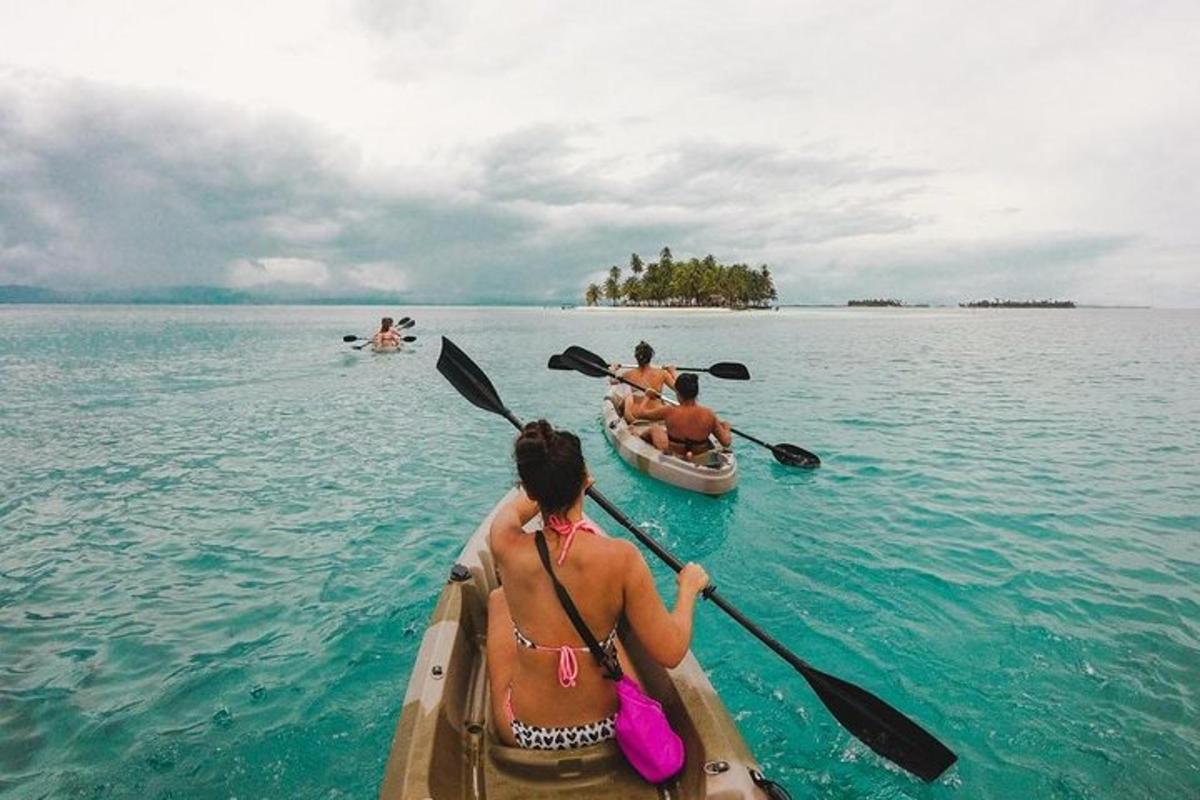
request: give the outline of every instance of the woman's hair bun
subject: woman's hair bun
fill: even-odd
[[[519,465],[523,462],[537,461],[542,462],[546,460],[549,452],[549,441],[554,434],[553,430],[545,420],[539,420],[525,425],[518,437],[516,443],[516,457]]]
[[[578,438],[568,431],[556,431],[546,420],[538,420],[525,425],[515,442],[514,455],[519,476],[528,494],[548,513],[560,512],[570,507],[578,497],[583,488],[586,471]]]

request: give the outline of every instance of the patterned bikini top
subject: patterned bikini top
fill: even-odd
[[[568,645],[554,646],[539,645],[522,633],[514,621],[513,632],[516,643],[521,647],[543,651],[557,651],[559,655],[559,684],[564,688],[571,688],[575,686],[578,673],[578,661],[575,652],[588,652],[588,647],[573,647]],[[562,547],[555,564],[561,565],[566,558],[576,533],[582,530],[590,533],[599,534],[598,528],[588,520],[582,519],[573,523],[556,515],[551,515],[546,519],[547,527],[559,534],[562,539]],[[601,648],[607,652],[612,652],[617,635],[617,628],[615,624],[606,638],[600,642]]]

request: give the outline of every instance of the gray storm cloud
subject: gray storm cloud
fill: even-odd
[[[651,256],[665,243],[677,253],[772,264],[785,302],[842,302],[849,296],[886,294],[916,301],[948,302],[981,296],[1069,296],[1082,301],[1146,301],[1128,267],[1148,242],[1135,231],[1039,229],[948,238],[935,230],[946,173],[925,164],[904,164],[848,152],[827,142],[799,140],[787,148],[694,135],[676,137],[625,155],[593,146],[603,131],[587,124],[528,124],[458,148],[459,170],[425,186],[421,177],[367,166],[353,142],[324,132],[303,117],[260,113],[176,93],[152,92],[9,71],[0,73],[0,283],[67,289],[118,289],[196,285],[242,288],[300,287],[331,295],[364,290],[398,291],[425,301],[575,299],[607,264],[624,264],[632,250]],[[1191,275],[1176,259],[1153,278],[1164,295],[1200,303]],[[1021,215],[1010,206],[996,215]]]
[[[650,254],[668,242],[682,252],[765,253],[772,238],[795,243],[894,231],[914,224],[888,207],[896,191],[915,191],[921,171],[886,170],[838,158],[791,157],[768,148],[689,142],[655,155],[656,167],[640,175],[616,180],[575,150],[570,132],[550,126],[531,127],[496,137],[472,151],[475,166],[461,191],[440,195],[394,188],[365,174],[350,143],[318,135],[296,118],[253,118],[213,105],[74,82],[0,95],[3,188],[0,192],[0,282],[62,287],[306,284],[332,291],[389,284],[431,299],[574,297],[588,273],[639,248]],[[851,201],[845,187],[858,188]]]

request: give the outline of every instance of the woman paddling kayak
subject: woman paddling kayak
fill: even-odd
[[[655,367],[651,363],[654,353],[653,349],[646,341],[642,341],[635,347],[634,354],[638,367],[623,372],[621,376],[639,386],[650,390],[646,392],[635,389],[625,400],[622,408],[618,409],[628,423],[632,423],[639,411],[656,408],[662,405],[660,394],[664,386],[674,388],[677,375],[673,366]],[[613,365],[613,371],[617,371],[620,365]]]
[[[375,333],[371,340],[373,348],[378,349],[394,349],[399,347],[401,343],[401,338],[399,334],[393,327],[394,322],[392,317],[382,317],[380,330]]]
[[[537,749],[569,749],[611,739],[618,702],[612,681],[606,679],[560,604],[537,551],[534,537],[522,529],[539,512],[545,521],[545,535],[556,575],[574,600],[583,619],[604,648],[615,648],[624,670],[633,674],[615,632],[622,615],[655,662],[674,668],[689,651],[696,597],[709,581],[702,567],[688,563],[677,576],[678,590],[674,611],[666,609],[643,557],[631,542],[606,537],[583,516],[583,495],[590,480],[576,435],[554,429],[545,420],[527,424],[515,442],[515,458],[522,490],[495,514],[488,537],[504,587],[491,592],[488,604],[487,661],[493,717],[499,738],[509,745]]]

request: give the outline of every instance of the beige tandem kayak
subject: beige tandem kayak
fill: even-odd
[[[615,386],[606,394],[602,404],[602,417],[605,436],[625,461],[639,471],[680,488],[710,495],[721,495],[736,488],[738,471],[736,457],[732,451],[713,450],[703,455],[699,463],[662,452],[641,438],[637,425],[633,430],[617,411],[613,401],[622,399],[629,391],[628,386]]]
[[[767,798],[753,779],[754,760],[737,727],[691,652],[676,669],[666,669],[651,660],[629,632],[622,633],[622,641],[646,690],[663,704],[673,726],[686,744],[686,767],[678,778],[660,787],[647,784],[629,767],[614,741],[566,751],[527,750],[503,746],[493,734],[485,658],[487,594],[499,584],[486,538],[494,508],[468,541],[441,594],[422,641],[406,693],[380,792],[382,800],[460,800],[641,798],[665,800]]]

